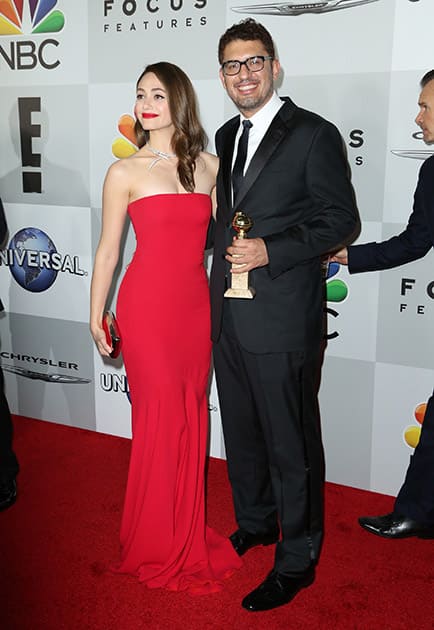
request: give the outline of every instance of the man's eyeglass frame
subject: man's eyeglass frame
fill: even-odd
[[[241,70],[242,65],[245,65],[248,70],[252,72],[257,72],[261,71],[264,67],[266,60],[272,60],[275,58],[272,56],[255,55],[255,56],[250,57],[243,61],[237,60],[229,60],[224,62],[221,66],[222,73],[226,76],[234,76],[238,74]],[[227,72],[227,64],[238,64],[238,69],[234,72]],[[262,64],[260,68],[252,69],[249,64],[250,64],[257,60],[261,60]]]

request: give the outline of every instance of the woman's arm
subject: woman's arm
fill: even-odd
[[[90,317],[90,330],[98,349],[102,355],[109,356],[111,348],[106,342],[104,332],[102,328],[102,319],[115,268],[119,258],[119,248],[129,200],[129,192],[127,168],[122,160],[113,164],[109,169],[106,176],[103,189],[102,229],[100,238],[96,253],[91,284]]]
[[[216,184],[217,174],[219,166],[219,159],[216,155],[209,153],[202,154],[206,157],[206,163],[207,173],[210,178],[211,185],[211,189],[210,193],[212,204],[212,214],[214,221],[216,218],[217,203],[216,188]]]

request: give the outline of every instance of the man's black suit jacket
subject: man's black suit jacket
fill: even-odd
[[[235,137],[239,124],[239,115],[230,120],[216,132],[216,148],[221,162],[217,178],[217,213],[214,237],[214,251],[211,275],[212,337],[215,342],[220,337],[225,276],[229,276],[229,266],[224,258],[226,249],[235,233],[230,226],[234,211],[241,210],[252,218],[253,226],[248,234],[249,238],[262,237],[267,246],[269,265],[250,271],[249,282],[256,290],[255,299],[231,299],[231,310],[235,328],[240,342],[247,351],[258,353],[317,350],[321,342],[324,292],[321,277],[320,255],[347,242],[358,226],[358,217],[341,136],[334,125],[315,114],[299,108],[287,98],[272,122],[249,165],[237,198],[232,204],[231,173]]]
[[[419,177],[414,196],[413,210],[410,216],[405,230],[400,234],[380,243],[375,242],[352,246],[348,248],[348,268],[350,273],[388,269],[422,258],[434,244],[434,156],[430,156],[423,164],[419,172]]]

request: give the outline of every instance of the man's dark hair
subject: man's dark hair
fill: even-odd
[[[224,59],[223,57],[226,46],[234,40],[255,41],[260,41],[269,55],[274,58],[275,56],[275,49],[271,35],[265,27],[251,18],[247,18],[227,29],[225,33],[221,37],[219,41],[218,54],[219,63],[222,64]]]
[[[434,80],[434,69],[433,69],[429,71],[422,77],[422,78],[420,82],[421,87],[424,88],[430,81]]]

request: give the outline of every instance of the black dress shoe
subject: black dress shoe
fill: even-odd
[[[253,611],[263,611],[272,609],[289,603],[297,594],[301,589],[306,587],[313,583],[314,579],[314,569],[312,568],[297,577],[292,577],[272,571],[267,577],[259,586],[243,599],[242,605],[246,610]]]
[[[371,533],[387,538],[398,539],[416,536],[417,537],[427,539],[434,539],[434,525],[425,525],[406,517],[393,513],[381,516],[373,517],[361,517],[357,520],[363,528]]]
[[[243,529],[241,528],[233,533],[229,538],[235,550],[240,557],[253,547],[261,545],[265,546],[276,543],[279,538],[279,531],[277,528],[269,532],[252,534]]]
[[[8,508],[14,504],[16,500],[17,494],[17,490],[16,483],[15,479],[7,481],[0,481],[0,511]]]

